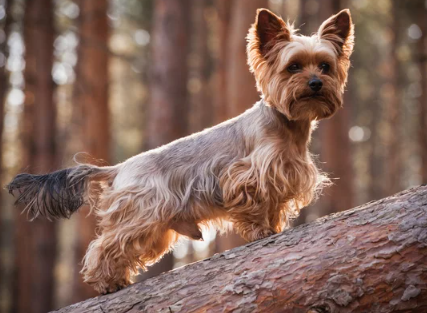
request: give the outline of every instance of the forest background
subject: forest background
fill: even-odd
[[[343,109],[330,120],[322,121],[312,140],[311,149],[319,166],[333,178],[334,183],[317,202],[304,210],[294,225],[309,222],[321,216],[346,209],[427,182],[427,1],[420,0],[88,0],[0,0],[0,177],[2,187],[18,172],[43,173],[72,165],[75,152],[85,152],[84,158],[104,159],[104,164],[116,164],[134,155],[234,117],[250,107],[260,98],[246,64],[245,37],[258,8],[265,7],[294,22],[303,34],[312,34],[326,18],[344,8],[350,8],[356,27],[356,41]],[[82,280],[80,273],[82,256],[95,233],[95,221],[84,208],[69,220],[52,222],[37,220],[30,223],[13,204],[13,200],[4,189],[0,195],[0,312],[44,312],[96,295]],[[221,236],[205,229],[205,242],[182,242],[176,250],[136,279],[141,280],[242,244],[242,240],[236,235]]]

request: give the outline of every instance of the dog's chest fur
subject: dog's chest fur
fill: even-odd
[[[271,108],[261,103],[259,116],[255,123],[246,133],[246,143],[245,147],[250,149],[245,156],[235,161],[225,168],[220,180],[220,185],[223,192],[224,204],[226,208],[234,209],[240,206],[244,207],[253,206],[256,201],[271,210],[278,210],[287,209],[287,204],[298,209],[307,204],[312,200],[318,181],[318,172],[310,157],[307,146],[311,132],[311,122],[292,122],[286,119],[283,115]]]

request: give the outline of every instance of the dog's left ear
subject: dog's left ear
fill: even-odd
[[[323,22],[318,31],[318,36],[322,39],[330,41],[334,46],[339,56],[344,56],[348,58],[351,54],[353,50],[354,42],[354,25],[352,22],[350,11],[349,9],[344,9],[337,14],[330,17],[330,18]]]

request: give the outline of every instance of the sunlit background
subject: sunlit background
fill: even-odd
[[[346,209],[427,182],[427,1],[421,0],[112,0],[0,0],[0,88],[1,182],[3,186],[18,172],[43,173],[72,165],[75,152],[87,152],[92,158],[105,160],[105,164],[115,164],[141,152],[221,122],[244,111],[259,98],[245,59],[245,36],[258,7],[267,7],[292,22],[305,34],[313,34],[326,18],[344,8],[350,8],[356,27],[356,42],[345,98],[345,108],[330,120],[322,121],[310,145],[319,167],[330,174],[334,182],[317,203],[304,210],[294,225],[309,222],[321,216]],[[86,248],[95,233],[95,222],[85,208],[68,220],[51,223],[39,220],[29,223],[13,204],[13,198],[3,191],[0,198],[1,207],[0,312],[44,312],[97,295],[81,281],[80,262]],[[213,230],[204,230],[204,242],[184,241],[158,264],[135,280],[141,280],[245,243],[235,235],[220,236]]]

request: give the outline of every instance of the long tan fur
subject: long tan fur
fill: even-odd
[[[246,240],[253,241],[281,231],[298,212],[314,200],[327,180],[317,169],[308,150],[312,130],[318,120],[332,116],[342,105],[342,93],[346,80],[353,43],[353,27],[349,11],[345,10],[325,21],[318,33],[310,37],[301,36],[281,19],[264,8],[257,11],[257,19],[249,32],[247,49],[249,66],[255,77],[262,99],[242,115],[209,129],[131,158],[121,164],[106,169],[103,177],[103,167],[79,176],[88,190],[71,193],[71,199],[75,196],[88,202],[99,219],[99,235],[90,245],[84,260],[83,272],[85,280],[101,293],[112,292],[129,284],[131,274],[156,262],[183,236],[196,240],[201,239],[200,225],[206,225],[225,230],[225,221],[233,223],[233,228]],[[28,196],[45,185],[35,186],[27,178],[24,185],[11,183],[11,191],[18,190]],[[322,91],[314,94],[307,83],[313,76],[323,80]],[[29,198],[30,211],[38,215],[38,207]],[[298,64],[300,70],[291,74],[288,69],[291,64]],[[327,74],[318,66],[326,62],[331,66]],[[75,211],[75,205],[62,216]],[[64,193],[65,183],[63,187],[54,188]],[[44,181],[55,181],[48,176]],[[96,181],[96,186],[86,183]],[[75,176],[79,169],[71,171]]]

